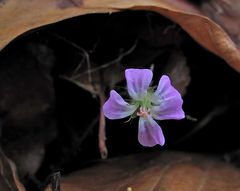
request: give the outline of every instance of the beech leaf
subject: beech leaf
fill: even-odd
[[[156,12],[168,18],[177,23],[194,39],[201,45],[222,58],[226,60],[226,62],[240,73],[240,55],[238,47],[225,30],[229,28],[224,25],[223,28],[208,17],[207,17],[205,12],[199,7],[197,7],[185,0],[180,1],[176,0],[164,0],[160,1],[152,0],[147,1],[143,0],[127,1],[129,0],[105,0],[101,1],[93,0],[54,0],[36,1],[22,0],[20,4],[18,0],[7,0],[1,1],[0,8],[0,50],[16,37],[25,32],[47,24],[53,23],[76,16],[92,13],[110,13],[122,10],[147,10]],[[228,4],[232,3],[230,0]],[[233,3],[232,7],[236,5]]]
[[[191,191],[198,190],[211,191],[215,190],[220,191],[237,191],[240,187],[240,171],[232,166],[228,164],[213,158],[208,158],[204,156],[179,152],[156,152],[152,153],[138,154],[109,160],[84,169],[64,177],[61,181],[61,191],[68,191],[125,191],[131,189],[135,191]],[[51,191],[48,187],[45,191]]]

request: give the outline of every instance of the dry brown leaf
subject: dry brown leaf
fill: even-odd
[[[204,15],[202,11],[189,3],[185,0],[177,1],[179,0],[136,0],[132,1],[124,0],[104,0],[100,1],[96,0],[50,0],[38,1],[22,0],[20,4],[18,0],[0,0],[0,49],[7,45],[13,39],[23,33],[31,29],[68,18],[89,13],[111,13],[116,11],[128,9],[137,10],[151,10],[157,12],[162,15],[167,17],[177,23],[195,39],[200,44],[206,48],[224,59],[236,70],[240,72],[240,55],[239,50],[226,32],[216,23]]]
[[[199,191],[203,190],[206,191],[240,191],[240,171],[225,163],[217,160],[198,155],[174,152],[159,152],[155,153],[151,153],[139,154],[110,160],[101,163],[95,166],[84,169],[78,172],[63,178],[61,182],[61,191],[127,191],[127,188],[131,187],[133,191]],[[49,187],[46,191],[50,191]]]
[[[203,12],[221,26],[223,27],[237,45],[239,48],[240,42],[240,19],[239,21],[240,13],[240,1],[238,0],[213,0],[205,2],[204,2],[201,7]]]

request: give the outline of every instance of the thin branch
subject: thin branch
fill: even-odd
[[[80,148],[80,146],[91,132],[93,131],[93,129],[97,123],[98,121],[98,117],[97,117],[93,120],[92,121],[89,125],[87,129],[86,127],[86,129],[79,139],[77,144],[76,144],[78,148],[79,146]]]
[[[60,191],[60,181],[61,175],[59,171],[54,173],[51,175],[51,185],[52,191]]]
[[[81,61],[77,66],[73,72],[71,76],[72,76],[76,75],[78,71],[79,71],[83,64],[85,60],[86,59],[82,59]]]
[[[178,144],[188,139],[192,136],[194,135],[204,128],[213,118],[222,114],[228,109],[229,109],[229,106],[227,105],[223,105],[221,106],[217,106],[210,111],[210,112],[205,115],[205,117],[202,117],[204,118],[200,120],[198,124],[194,127],[192,131],[191,131],[176,142],[176,144]]]
[[[99,91],[98,93],[100,100],[100,108],[99,125],[99,132],[98,136],[99,142],[99,148],[101,156],[102,159],[106,159],[108,155],[108,151],[106,145],[106,124],[105,117],[103,111],[103,104],[104,104],[106,100],[106,95],[105,97],[104,91]]]
[[[87,51],[80,46],[69,40],[57,34],[52,34],[56,37],[66,43],[70,45],[82,53],[82,55],[83,55],[85,59],[87,64],[87,68],[88,68],[86,72],[88,75],[88,79],[91,85],[92,83],[92,78],[90,73],[91,69],[91,64],[90,57]],[[76,73],[75,71],[76,71],[81,67],[79,65],[75,70],[74,73],[72,74]],[[78,64],[80,65],[82,63]]]
[[[128,50],[127,51],[122,53],[115,59],[100,66],[93,69],[89,71],[83,72],[77,75],[73,76],[73,79],[77,79],[84,74],[88,72],[91,73],[95,72],[101,69],[108,68],[110,66],[120,62],[123,58],[133,52],[137,46],[137,40],[136,40],[132,47]]]

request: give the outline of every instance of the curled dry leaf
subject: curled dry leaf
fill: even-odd
[[[212,0],[210,1],[204,2],[201,7],[202,11],[209,17],[225,29],[232,39],[237,45],[239,48],[240,42],[240,19],[239,21],[240,13],[240,1],[236,0]]]
[[[215,159],[207,158],[203,156],[176,152],[164,152],[162,153],[159,152],[155,153],[151,153],[139,154],[120,158],[112,159],[94,166],[85,169],[63,178],[61,181],[61,191],[68,191],[125,191],[131,187],[133,191],[156,191],[160,190],[169,191],[193,191],[198,190],[211,191],[215,190],[220,191],[236,191],[240,190],[240,171],[231,166]],[[49,187],[46,191],[50,191]]]
[[[137,0],[133,1],[123,0],[105,0],[101,1],[93,0],[54,0],[36,1],[22,0],[20,5],[18,0],[7,0],[1,1],[0,12],[0,48],[2,48],[8,44],[13,39],[23,33],[31,29],[68,18],[89,13],[110,13],[125,9],[140,10],[149,10],[154,11],[172,20],[177,23],[195,39],[200,44],[212,52],[226,60],[235,70],[240,71],[240,54],[239,50],[226,32],[217,24],[209,18],[205,16],[204,12],[199,8],[195,7],[185,0],[180,1],[176,0],[164,0],[160,1],[154,0]]]

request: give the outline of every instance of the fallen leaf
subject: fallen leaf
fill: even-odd
[[[205,156],[184,153],[176,152],[156,152],[152,153],[138,154],[109,160],[98,164],[62,178],[61,183],[61,191],[68,191],[127,191],[128,187],[135,191],[159,191],[157,190],[166,191],[195,191],[199,190],[210,191],[240,191],[240,171],[232,166],[213,158],[209,158]],[[51,191],[48,187],[45,191]]]
[[[226,60],[226,62],[240,73],[240,55],[239,50],[236,45],[220,25],[217,24],[212,20],[204,15],[206,14],[199,8],[194,6],[185,0],[180,1],[176,0],[161,0],[163,1],[151,0],[148,1],[142,0],[129,1],[125,0],[105,0],[101,1],[93,0],[54,0],[36,1],[22,0],[20,5],[17,0],[5,0],[0,7],[0,50],[16,37],[25,32],[38,27],[72,17],[92,13],[110,13],[122,10],[130,9],[133,10],[147,10],[154,11],[172,20],[177,23],[197,41],[201,45],[222,58]]]
[[[240,1],[236,0],[212,0],[210,1],[204,2],[201,6],[202,11],[210,18],[220,25],[229,35],[239,48],[240,44],[240,23],[239,19],[240,15]]]

